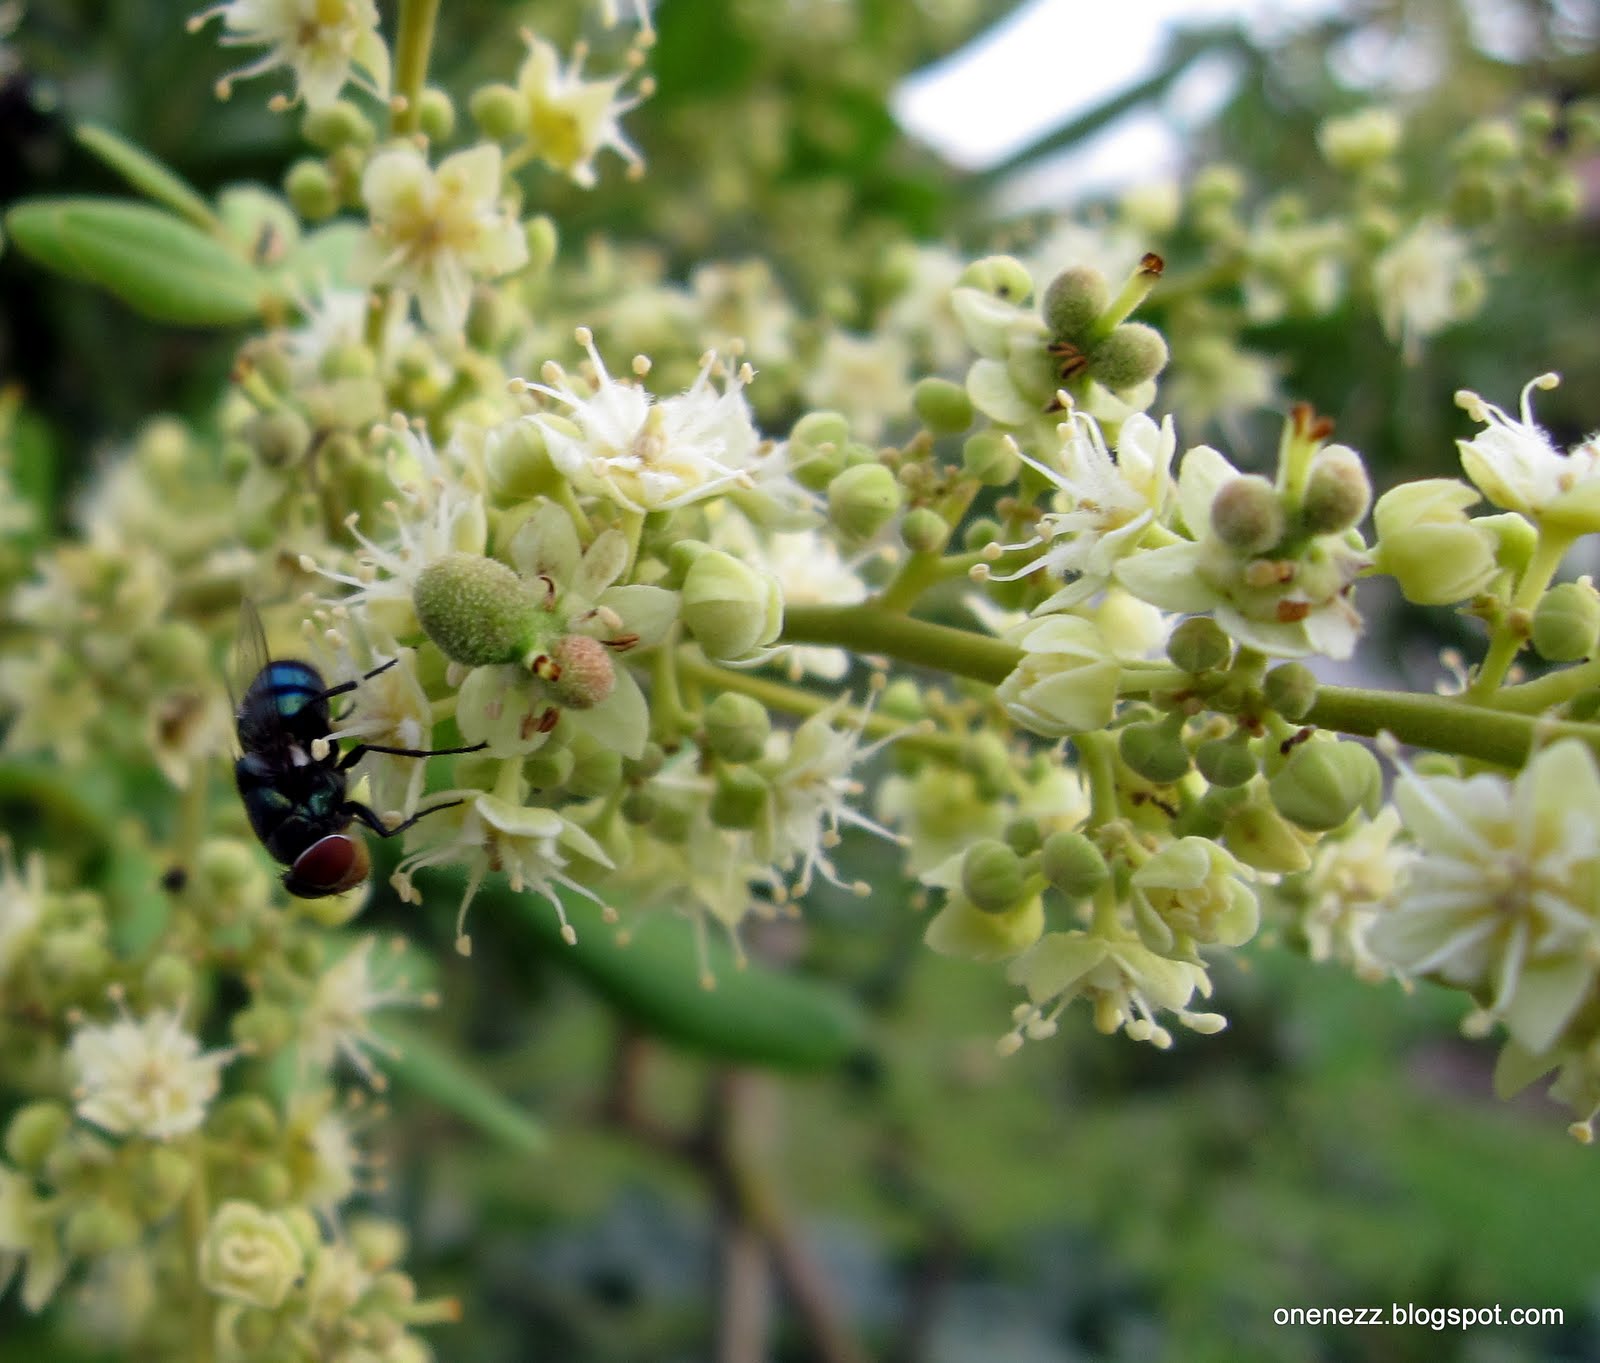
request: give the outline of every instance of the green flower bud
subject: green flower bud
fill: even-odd
[[[278,1115],[270,1102],[259,1094],[242,1094],[225,1100],[216,1108],[208,1125],[208,1133],[216,1135],[220,1139],[234,1139],[252,1146],[267,1146],[277,1140],[279,1131]]]
[[[996,255],[977,260],[967,265],[956,282],[958,287],[971,287],[1015,304],[1025,303],[1033,291],[1033,282],[1025,267],[1011,256]]]
[[[61,1143],[72,1124],[71,1113],[61,1104],[50,1101],[35,1101],[22,1107],[13,1115],[6,1128],[4,1147],[9,1160],[19,1168],[30,1172],[42,1169],[53,1150]]]
[[[625,760],[624,767],[625,774],[630,778],[649,779],[659,774],[665,764],[666,754],[661,744],[653,741],[647,741],[639,757]]]
[[[1575,150],[1586,151],[1600,145],[1600,102],[1589,97],[1573,101],[1566,108],[1566,124],[1570,145]]]
[[[1401,121],[1391,110],[1369,107],[1353,114],[1326,119],[1317,130],[1317,140],[1324,156],[1333,167],[1348,173],[1358,172],[1388,160],[1398,148],[1402,132]]]
[[[908,677],[898,677],[891,681],[881,695],[878,709],[883,714],[907,724],[913,724],[926,717],[926,710],[921,693],[916,683]]]
[[[485,137],[493,141],[506,141],[516,136],[521,129],[523,105],[515,87],[503,84],[490,84],[476,88],[469,100],[469,112]]]
[[[1233,641],[1217,623],[1208,616],[1194,616],[1185,620],[1174,629],[1168,640],[1166,652],[1170,661],[1185,672],[1196,674],[1222,669],[1232,660]]]
[[[707,549],[696,557],[683,578],[681,617],[687,629],[708,656],[714,659],[736,659],[775,639],[782,626],[782,598],[775,581],[722,551]]]
[[[1285,528],[1284,513],[1276,491],[1270,482],[1258,475],[1243,475],[1227,480],[1217,491],[1210,509],[1212,529],[1223,544],[1240,555],[1251,556],[1263,554],[1281,541]]]
[[[196,1172],[196,1164],[191,1156],[170,1145],[152,1144],[139,1151],[130,1171],[129,1185],[140,1220],[151,1222],[160,1220],[172,1211],[192,1185]]]
[[[1114,392],[1122,392],[1152,380],[1164,370],[1169,360],[1169,350],[1163,336],[1153,327],[1137,322],[1125,322],[1116,326],[1107,337],[1095,347],[1089,362],[1088,375]]]
[[[1342,446],[1333,446],[1319,453],[1312,464],[1301,509],[1301,521],[1307,532],[1314,534],[1337,534],[1355,526],[1364,518],[1371,501],[1371,485],[1360,456],[1354,451]]]
[[[1108,308],[1111,300],[1110,288],[1104,274],[1090,266],[1076,266],[1056,276],[1046,289],[1042,303],[1043,317],[1052,337],[1076,342],[1083,339],[1099,316]]]
[[[965,430],[971,425],[975,415],[973,406],[963,386],[938,377],[925,377],[917,382],[913,390],[912,401],[914,411],[928,429],[936,434],[954,434]]]
[[[802,483],[812,491],[821,491],[844,467],[844,449],[849,440],[848,420],[842,415],[832,411],[819,411],[807,414],[796,422],[789,435],[790,461]]]
[[[533,422],[515,421],[497,428],[486,443],[484,459],[490,495],[499,506],[511,506],[553,493],[562,482],[562,477],[551,462],[543,432]]]
[[[634,785],[624,793],[619,808],[624,819],[636,826],[644,826],[650,824],[658,812],[661,802],[658,792],[652,785]]]
[[[707,746],[721,760],[732,763],[754,762],[763,755],[771,729],[770,717],[765,707],[751,697],[728,692],[718,696],[704,711]]]
[[[311,442],[311,431],[306,419],[293,409],[282,407],[260,413],[248,423],[242,434],[260,462],[268,468],[282,468],[298,463],[305,455]]]
[[[1474,227],[1493,222],[1505,206],[1506,192],[1505,182],[1497,176],[1475,169],[1468,169],[1461,173],[1450,189],[1450,213],[1456,224],[1465,227]]]
[[[748,829],[754,827],[764,814],[769,796],[769,785],[755,772],[746,766],[728,766],[718,772],[710,804],[710,819],[719,827],[733,829]]]
[[[1003,842],[993,839],[983,839],[971,846],[963,857],[961,873],[962,890],[974,906],[987,913],[1004,913],[1016,906],[1023,896],[1026,884],[1025,868],[1017,854]]]
[[[1006,845],[1020,857],[1027,857],[1040,850],[1043,843],[1043,833],[1036,819],[1029,817],[1020,817],[1010,821],[1005,827],[1003,835]]]
[[[622,782],[622,757],[616,750],[588,744],[574,751],[574,766],[566,784],[567,789],[578,798],[593,798],[610,795]]]
[[[552,218],[541,214],[527,219],[523,225],[529,259],[525,269],[535,277],[547,271],[555,261],[559,250],[559,230]]]
[[[655,817],[650,824],[650,831],[656,837],[669,844],[680,845],[686,842],[695,820],[695,811],[687,800],[680,798],[669,798],[663,791]]]
[[[407,1255],[408,1237],[405,1228],[396,1222],[371,1216],[352,1218],[348,1230],[350,1242],[361,1268],[370,1273],[382,1273],[399,1263]]]
[[[961,765],[975,777],[977,793],[985,800],[1000,799],[1011,793],[1015,785],[1010,754],[1003,740],[993,733],[981,733],[963,742],[960,755]]]
[[[968,522],[962,533],[962,547],[969,552],[981,550],[1000,540],[1002,529],[998,522],[988,517],[980,517]]]
[[[827,485],[829,520],[852,540],[869,540],[891,521],[901,507],[902,490],[893,473],[883,464],[872,463],[846,468]]]
[[[537,636],[540,603],[517,574],[500,562],[472,554],[453,553],[444,555],[423,569],[413,589],[413,604],[422,629],[446,657],[472,667],[515,662],[523,657]]]
[[[1141,723],[1127,726],[1119,733],[1118,748],[1122,759],[1131,770],[1148,780],[1160,784],[1170,784],[1186,774],[1191,764],[1189,751],[1182,738],[1168,723]]]
[[[98,1257],[132,1245],[140,1235],[141,1226],[130,1210],[101,1201],[97,1201],[75,1208],[67,1218],[63,1233],[63,1246],[70,1257]]]
[[[547,746],[530,755],[524,762],[523,772],[531,788],[536,791],[556,790],[564,787],[571,778],[576,762],[572,749],[565,747],[552,749]]]
[[[232,1020],[231,1029],[235,1041],[265,1055],[275,1054],[291,1041],[296,1033],[295,1019],[287,1009],[278,1005],[258,1000],[249,1007],[235,1014]]]
[[[1273,806],[1290,821],[1307,830],[1321,832],[1340,827],[1357,809],[1382,797],[1382,774],[1377,760],[1369,750],[1356,742],[1314,740],[1298,746],[1268,786]]]
[[[1015,443],[1005,434],[991,429],[978,432],[964,442],[962,459],[964,472],[988,486],[1004,486],[1015,481],[1020,469],[1020,460]]]
[[[232,1201],[223,1203],[214,1214],[200,1250],[199,1274],[202,1284],[210,1291],[229,1300],[268,1309],[280,1307],[305,1269],[305,1257],[301,1246],[283,1217],[246,1202]]]
[[[1246,193],[1247,183],[1241,170],[1234,166],[1222,163],[1212,163],[1201,167],[1194,177],[1189,193],[1191,205],[1197,208],[1230,207],[1240,202]]]
[[[559,671],[553,679],[547,679],[552,694],[558,704],[573,709],[589,709],[602,703],[613,691],[616,681],[615,668],[607,648],[602,642],[589,636],[572,634],[560,637],[551,647],[550,660]]]
[[[1552,662],[1575,662],[1593,654],[1600,629],[1600,598],[1593,587],[1585,582],[1565,582],[1552,587],[1539,602],[1532,619],[1532,642],[1541,656]]]
[[[1195,754],[1195,765],[1210,785],[1227,788],[1243,786],[1257,774],[1258,764],[1245,735],[1241,734],[1202,742]]]
[[[1041,849],[1040,870],[1050,884],[1069,900],[1078,901],[1092,896],[1109,878],[1109,870],[1099,849],[1089,838],[1080,832],[1057,832],[1046,838]]]
[[[1242,862],[1256,870],[1271,873],[1291,874],[1309,869],[1311,839],[1265,802],[1252,801],[1234,810],[1223,819],[1221,835],[1229,851]]]
[[[1263,696],[1268,707],[1292,723],[1298,723],[1309,713],[1315,702],[1318,684],[1314,673],[1303,664],[1291,662],[1281,664],[1271,669],[1263,678]]]
[[[448,141],[455,129],[456,114],[453,102],[445,91],[436,87],[427,87],[422,93],[419,100],[418,117],[421,131],[433,143],[438,144]]]
[[[286,1356],[282,1351],[268,1352],[279,1334],[279,1322],[275,1313],[255,1307],[237,1308],[237,1314],[231,1315],[231,1338],[234,1345],[244,1356],[254,1359],[260,1358],[265,1363],[289,1363],[293,1355]],[[293,1363],[299,1363],[299,1359],[293,1359]]]
[[[1570,222],[1577,218],[1583,207],[1584,193],[1582,182],[1572,173],[1545,168],[1539,172],[1528,198],[1529,213],[1538,221],[1559,224]]]
[[[1496,528],[1489,522],[1504,521],[1503,516],[1469,520],[1465,509],[1481,499],[1476,489],[1454,479],[1424,479],[1401,484],[1379,499],[1373,512],[1378,541],[1376,562],[1380,570],[1394,576],[1406,600],[1425,605],[1451,604],[1469,598],[1486,588],[1498,569]],[[1522,518],[1510,513],[1512,524],[1505,524],[1506,533],[1515,538],[1515,523],[1532,530]]]
[[[371,146],[376,141],[376,129],[357,105],[341,98],[330,105],[307,111],[302,123],[302,134],[308,143],[319,150],[329,152],[345,146],[360,148]]]
[[[913,508],[903,518],[901,526],[901,537],[906,546],[914,552],[925,553],[937,553],[943,550],[948,542],[951,532],[950,524],[940,515],[928,507]]]
[[[332,216],[339,209],[339,193],[333,177],[323,162],[308,158],[296,162],[289,170],[284,181],[284,193],[297,214],[306,221],[316,222]]]
[[[194,967],[190,961],[173,953],[164,953],[155,957],[146,967],[142,979],[142,992],[146,1003],[158,1007],[179,1007],[194,997],[196,992],[196,980]]]

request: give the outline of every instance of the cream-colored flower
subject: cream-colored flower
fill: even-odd
[[[4,1293],[17,1270],[23,1269],[21,1300],[27,1310],[35,1313],[42,1310],[64,1278],[67,1265],[58,1234],[56,1209],[37,1192],[30,1178],[0,1163],[0,1294]]]
[[[516,76],[525,138],[536,156],[586,189],[596,184],[595,159],[607,147],[623,158],[634,177],[643,172],[643,159],[621,130],[619,119],[651,94],[650,81],[643,82],[637,95],[624,97],[621,92],[633,75],[632,70],[607,79],[584,79],[581,72],[587,53],[582,43],[575,47],[570,63],[564,66],[554,46],[530,33],[523,34],[530,50]]]
[[[1441,221],[1425,219],[1394,242],[1373,262],[1373,288],[1382,325],[1390,338],[1400,342],[1405,359],[1411,363],[1419,356],[1422,342],[1447,326],[1473,315],[1484,295],[1484,282],[1464,237]]]
[[[912,354],[903,339],[886,332],[864,337],[835,329],[828,334],[812,366],[804,388],[803,398],[811,408],[836,410],[848,418],[853,436],[869,442],[879,439],[886,424],[907,414]]]
[[[502,158],[499,148],[487,142],[446,157],[435,170],[414,146],[398,145],[378,153],[368,164],[362,180],[362,196],[371,216],[371,232],[353,269],[370,281],[415,292],[425,325],[438,332],[458,333],[466,320],[473,280],[498,277],[521,267],[529,259],[524,231],[501,197]]]
[[[280,1307],[305,1269],[305,1254],[285,1218],[246,1201],[225,1201],[213,1215],[199,1253],[200,1282],[215,1295],[270,1311]]]
[[[1255,892],[1244,882],[1245,868],[1229,853],[1209,839],[1191,836],[1171,842],[1137,868],[1131,878],[1133,918],[1146,945],[1157,951],[1192,952],[1197,945],[1241,945],[1253,936],[1259,924],[1259,908]]]
[[[1111,720],[1116,704],[1121,665],[1093,622],[1075,615],[1052,615],[1027,623],[1013,640],[1024,652],[1020,663],[998,686],[996,695],[1014,721],[1036,733],[1054,738],[1101,729]]]
[[[362,85],[377,98],[387,101],[390,75],[390,54],[378,30],[379,14],[374,0],[229,0],[195,15],[188,23],[191,33],[214,17],[222,17],[225,32],[221,45],[264,46],[270,49],[266,55],[224,77],[218,86],[219,97],[228,98],[233,81],[259,76],[279,67],[289,68],[296,81],[296,98],[314,110],[332,104],[358,68],[363,74]]]
[[[1576,534],[1600,530],[1600,436],[1591,436],[1564,454],[1557,450],[1547,433],[1534,422],[1530,407],[1533,389],[1551,390],[1560,383],[1559,376],[1549,372],[1530,381],[1522,390],[1519,421],[1467,389],[1456,393],[1456,403],[1486,427],[1475,439],[1457,441],[1464,470],[1483,495],[1497,506],[1526,515],[1541,524]]]
[[[0,839],[0,983],[4,982],[10,970],[30,948],[44,915],[46,890],[44,860],[38,851],[30,852],[19,869],[13,850],[8,841]]]
[[[319,1070],[328,1070],[340,1056],[348,1060],[368,1082],[382,1087],[372,1056],[391,1054],[393,1048],[376,1033],[369,1015],[386,1008],[428,1006],[432,997],[415,991],[393,966],[385,970],[373,957],[379,939],[370,935],[362,938],[321,974],[296,1014],[303,1063]]]
[[[1359,821],[1347,836],[1319,842],[1304,884],[1308,897],[1301,921],[1311,959],[1320,962],[1332,960],[1348,966],[1361,978],[1377,981],[1388,972],[1373,953],[1367,940],[1371,927],[1392,902],[1407,854],[1392,844],[1400,828],[1400,813],[1390,804],[1371,820]]]
[[[71,1038],[68,1058],[76,1079],[74,1094],[78,1116],[115,1135],[165,1140],[193,1131],[204,1121],[209,1104],[218,1092],[220,1070],[235,1056],[232,1050],[202,1052],[198,1040],[184,1028],[179,1012],[156,1010],[140,1020],[126,1015],[109,1024],[81,1024]]]

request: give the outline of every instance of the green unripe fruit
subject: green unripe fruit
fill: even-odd
[[[661,803],[659,795],[651,785],[631,786],[624,794],[619,808],[624,819],[636,826],[643,826],[649,824],[657,814]]]
[[[450,96],[443,90],[436,87],[428,87],[422,92],[419,100],[418,119],[420,129],[430,142],[437,144],[449,140],[456,126],[456,111]]]
[[[1539,602],[1532,619],[1532,642],[1541,656],[1552,662],[1575,662],[1593,654],[1600,629],[1600,598],[1593,587],[1581,582],[1565,582],[1552,587]]]
[[[547,746],[538,750],[526,759],[523,766],[523,774],[534,791],[556,790],[564,787],[571,777],[577,761],[571,749],[566,747],[552,749]]]
[[[631,778],[650,779],[659,773],[665,764],[666,754],[660,743],[653,741],[647,741],[639,757],[625,760],[624,773]]]
[[[1342,447],[1333,447],[1318,454],[1312,464],[1301,510],[1301,519],[1305,529],[1311,534],[1336,534],[1355,526],[1364,518],[1371,501],[1371,485],[1361,458],[1352,450]]]
[[[285,176],[284,193],[296,213],[306,221],[317,222],[333,215],[339,208],[339,193],[334,179],[324,162],[312,159],[304,159],[294,164]]]
[[[1381,797],[1382,773],[1374,754],[1358,743],[1341,741],[1312,742],[1296,747],[1282,769],[1268,783],[1273,806],[1288,820],[1309,831],[1324,832],[1341,826],[1359,808]]]
[[[619,752],[595,745],[574,753],[574,765],[565,787],[578,798],[593,798],[610,795],[622,781],[622,759]]]
[[[340,99],[331,104],[307,113],[302,123],[302,133],[308,143],[324,152],[331,152],[343,147],[362,148],[372,145],[376,138],[376,130],[358,106],[348,100]]]
[[[1006,826],[1004,832],[1004,842],[1020,857],[1027,857],[1040,850],[1043,843],[1043,834],[1036,819],[1028,817],[1020,817],[1010,821]]]
[[[1139,775],[1157,784],[1168,784],[1181,778],[1190,770],[1190,754],[1180,736],[1167,725],[1159,723],[1132,724],[1120,731],[1118,743],[1119,753],[1128,767]]]
[[[1292,723],[1298,723],[1309,714],[1316,699],[1318,681],[1309,668],[1299,663],[1284,663],[1273,668],[1264,677],[1262,687],[1264,699],[1269,708]]]
[[[477,555],[454,553],[442,556],[422,570],[413,589],[413,602],[421,628],[448,659],[473,667],[520,661],[534,640],[541,611],[539,603],[519,576],[503,563]]]
[[[718,773],[710,805],[711,820],[719,827],[731,829],[750,829],[759,822],[765,810],[769,794],[769,786],[757,773],[744,766],[726,767]]]
[[[751,697],[728,692],[720,695],[707,707],[704,715],[707,745],[718,758],[728,763],[746,763],[755,761],[763,755],[771,730],[770,717],[765,707]]]
[[[1076,266],[1056,276],[1046,289],[1042,303],[1043,318],[1053,338],[1077,342],[1082,340],[1094,323],[1110,304],[1111,296],[1109,284],[1102,272],[1088,266]]]
[[[995,255],[972,262],[963,271],[957,281],[958,286],[977,288],[998,298],[1017,304],[1025,303],[1033,291],[1033,282],[1026,268],[1012,256]]]
[[[989,517],[981,517],[969,522],[962,533],[962,547],[968,551],[977,551],[999,541],[1002,529],[998,522]]]
[[[828,511],[830,520],[844,535],[853,540],[868,540],[883,529],[899,511],[902,501],[902,490],[893,473],[880,462],[847,467],[827,485]]]
[[[1109,878],[1109,870],[1100,851],[1090,839],[1080,832],[1056,832],[1044,841],[1040,854],[1040,871],[1051,885],[1071,901],[1091,897]]]
[[[937,553],[943,550],[948,542],[951,532],[949,524],[941,515],[929,508],[923,507],[910,510],[903,519],[901,526],[901,537],[906,546],[914,552],[925,553]]]
[[[1202,775],[1212,786],[1228,788],[1243,786],[1258,772],[1257,760],[1245,741],[1236,736],[1211,740],[1201,744],[1195,752],[1195,765]]]
[[[974,418],[974,407],[964,387],[948,380],[936,377],[925,377],[915,384],[912,397],[913,409],[928,429],[936,434],[956,434],[969,428]]]
[[[102,1202],[96,1202],[77,1208],[68,1216],[63,1235],[63,1245],[68,1255],[75,1257],[98,1257],[133,1244],[141,1233],[139,1223],[127,1209]]]
[[[1232,641],[1225,631],[1208,616],[1194,616],[1185,620],[1174,629],[1168,640],[1166,652],[1170,661],[1185,672],[1197,674],[1225,668],[1231,660],[1233,648]]]
[[[689,632],[709,657],[720,660],[742,657],[776,637],[782,625],[782,599],[774,582],[723,551],[707,549],[696,557],[683,577],[681,617]]]
[[[523,225],[529,259],[526,268],[535,276],[546,272],[556,259],[559,249],[559,231],[554,221],[548,215],[537,215],[526,220]]]
[[[72,1125],[72,1116],[64,1105],[50,1101],[37,1101],[25,1105],[15,1113],[6,1127],[4,1147],[9,1160],[20,1169],[35,1171],[43,1168],[52,1151],[59,1145]]]
[[[1025,868],[1017,854],[1003,842],[993,839],[982,839],[968,849],[962,860],[962,889],[969,900],[980,910],[990,913],[1002,913],[1014,908],[1023,895],[1026,882]]]
[[[517,135],[520,130],[522,118],[522,102],[516,88],[503,84],[491,84],[476,88],[469,100],[469,112],[485,137],[493,141],[506,141]]]
[[[242,434],[262,464],[270,468],[282,468],[302,460],[311,442],[311,427],[300,413],[289,408],[281,407],[258,414],[248,423]]]
[[[1169,361],[1169,350],[1164,338],[1155,328],[1136,322],[1124,322],[1115,327],[1109,335],[1094,348],[1087,371],[1088,375],[1114,392],[1125,391],[1153,379],[1163,371]]]
[[[1284,513],[1277,494],[1271,483],[1259,475],[1243,475],[1228,480],[1217,491],[1210,510],[1212,529],[1222,543],[1240,555],[1252,556],[1264,553],[1282,540],[1285,528]]]
[[[986,429],[971,436],[964,442],[962,458],[964,472],[988,486],[1004,486],[1016,480],[1020,467],[1020,460],[1015,443],[1004,433]]]

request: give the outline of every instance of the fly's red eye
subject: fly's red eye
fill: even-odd
[[[370,858],[364,841],[358,837],[340,833],[327,836],[314,843],[296,858],[283,881],[290,892],[302,898],[326,897],[349,890],[366,878],[370,869]]]

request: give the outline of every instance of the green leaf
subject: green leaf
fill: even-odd
[[[114,131],[91,123],[77,125],[73,133],[80,144],[148,198],[167,207],[197,227],[213,235],[220,230],[220,222],[209,204],[196,190],[166,166]]]
[[[169,213],[137,203],[109,199],[75,198],[33,200],[19,205],[6,214],[5,224],[17,246],[33,259],[68,276],[100,285],[137,311],[155,320],[188,325],[231,325],[257,318],[266,289],[262,275],[210,236]]]
[[[376,1029],[381,1039],[397,1047],[397,1054],[385,1060],[384,1068],[395,1080],[450,1111],[515,1152],[526,1154],[544,1153],[550,1143],[544,1126],[463,1064],[462,1059],[421,1030],[387,1020]]]
[[[321,289],[350,285],[350,264],[356,245],[366,234],[365,228],[353,221],[336,221],[323,226],[303,238],[279,268],[278,282],[290,281],[299,294],[314,297]]]

